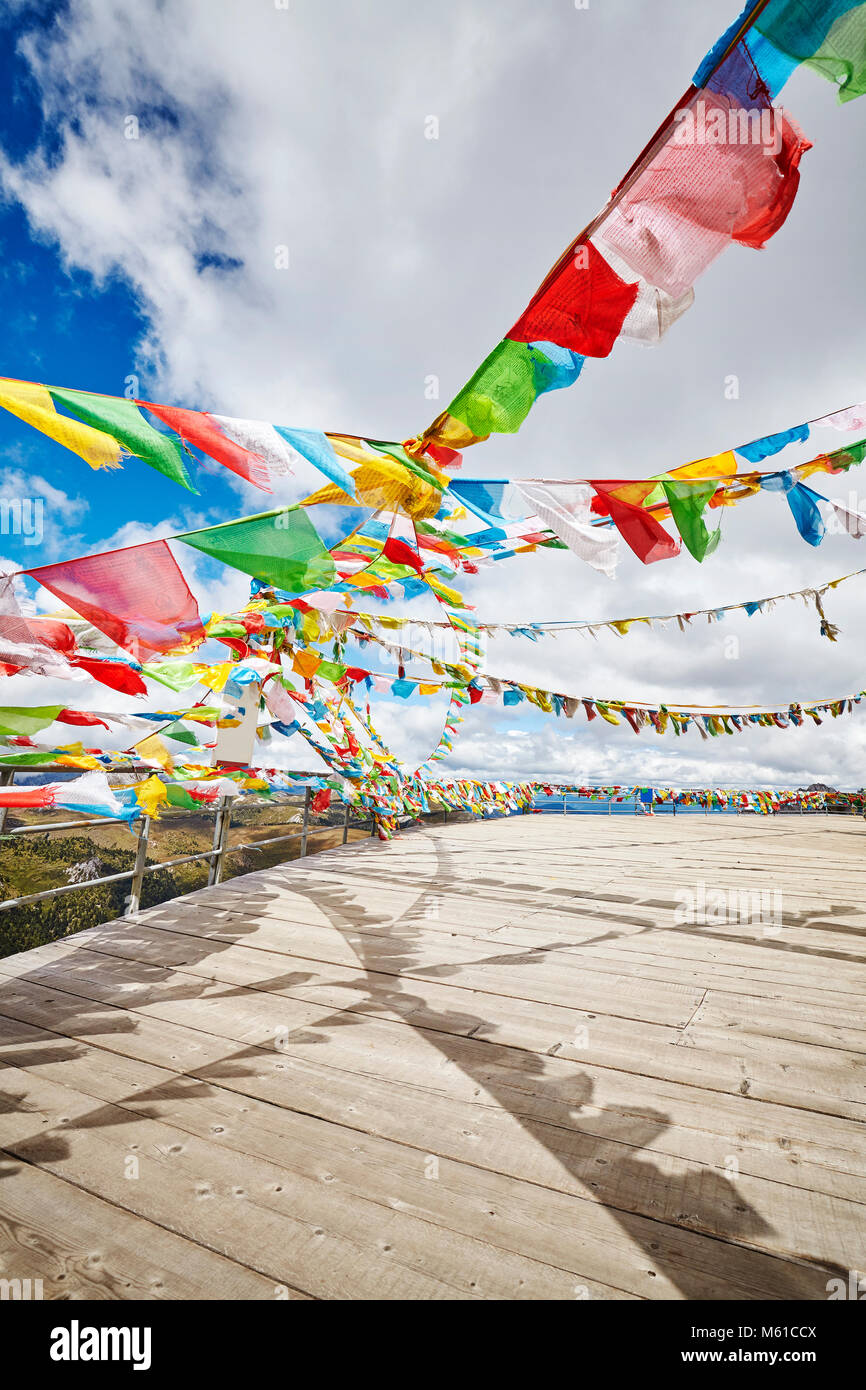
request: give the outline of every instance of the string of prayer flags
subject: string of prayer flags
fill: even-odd
[[[755,249],[763,247],[782,227],[797,195],[801,158],[812,147],[789,114],[772,103],[797,64],[805,63],[837,83],[843,101],[866,91],[866,5],[840,0],[751,0],[741,16],[703,60],[690,90],[670,113],[598,215],[562,254],[521,316],[446,409],[416,441],[417,450],[445,447],[462,449],[495,433],[517,431],[540,393],[576,380],[587,357],[606,358],[620,337],[656,342],[692,303],[694,280],[733,242]],[[755,449],[752,461],[769,456]]]
[[[635,623],[651,625],[675,623],[684,632],[698,619],[705,618],[710,623],[721,621],[728,613],[743,611],[749,616],[772,611],[777,602],[799,598],[805,602],[820,605],[822,596],[846,582],[866,575],[866,569],[861,569],[828,581],[817,588],[811,587],[752,600],[677,613],[632,616],[611,619],[522,623],[494,622],[477,622],[477,630],[495,635],[504,634],[537,640],[541,637],[573,632],[588,632],[593,635],[605,628],[626,636]],[[410,625],[432,631],[441,627],[450,627],[449,623],[357,612],[353,618],[372,634],[372,628],[378,626],[387,631]],[[862,517],[863,534],[866,534],[866,517]],[[819,612],[823,619],[823,611],[819,606]]]

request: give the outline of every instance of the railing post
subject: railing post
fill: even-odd
[[[150,818],[143,815],[140,820],[133,875],[127,902],[125,917],[133,916],[139,911],[143,880],[146,864],[150,822]]]
[[[0,771],[0,786],[10,786],[14,781],[15,768],[2,768]],[[0,834],[3,831],[8,811],[7,807],[0,807]]]
[[[300,853],[299,857],[305,857],[307,853],[307,843],[310,813],[311,793],[311,787],[306,787],[305,792],[301,838]]]
[[[209,862],[208,879],[208,886],[217,886],[221,881],[224,858],[226,849],[231,816],[231,798],[221,797],[219,801],[215,821],[213,841],[213,852]]]
[[[347,844],[350,815],[350,804],[347,802],[345,806],[343,830],[342,835],[342,845]]]

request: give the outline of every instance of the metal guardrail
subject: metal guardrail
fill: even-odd
[[[124,915],[131,916],[139,911],[144,878],[148,874],[197,861],[208,861],[208,887],[220,884],[226,856],[245,850],[252,850],[300,838],[300,859],[307,856],[309,835],[322,830],[340,828],[330,825],[315,826],[311,814],[311,789],[306,787],[302,819],[298,830],[261,840],[232,845],[228,844],[234,798],[221,797],[217,803],[212,848],[162,862],[147,863],[151,818],[143,815],[138,825],[134,866],[131,870],[53,887],[0,902],[0,912],[74,892],[131,879]],[[9,808],[0,807],[0,841],[36,833],[43,834],[74,828],[88,828],[128,823],[121,818],[93,818],[20,826],[5,831],[5,824]],[[342,827],[342,844],[346,844],[351,826],[351,808],[346,804]],[[10,785],[14,779],[14,769],[0,769],[0,785]],[[356,827],[376,832],[375,815]]]

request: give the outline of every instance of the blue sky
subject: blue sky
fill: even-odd
[[[509,326],[564,246],[595,213],[739,5],[601,0],[578,12],[563,0],[442,0],[433,8],[392,0],[295,0],[288,11],[239,0],[81,0],[39,5],[7,2],[0,25],[0,305],[4,332],[0,374],[116,394],[136,372],[144,397],[231,414],[394,439],[416,433],[446,403]],[[645,476],[864,399],[861,168],[866,102],[839,107],[829,84],[804,71],[785,88],[784,101],[815,146],[803,159],[801,190],[786,226],[762,253],[733,248],[697,282],[695,304],[656,350],[620,345],[606,362],[590,363],[577,386],[542,400],[518,435],[476,448],[465,472],[485,476]],[[711,629],[491,645],[491,672],[578,694],[628,698],[779,704],[846,693],[864,685],[862,589],[853,582],[827,603],[843,634],[835,646],[818,638],[814,615],[790,603],[772,615]],[[487,570],[465,590],[483,619],[601,618],[729,603],[822,582],[866,564],[859,543],[834,535],[814,552],[798,539],[782,499],[766,496],[729,514],[720,550],[701,567],[685,557],[646,569],[628,557],[613,585],[567,554],[534,555]],[[449,766],[478,772],[733,785],[866,782],[866,722],[862,715],[821,728],[703,743],[642,736],[476,707]],[[215,468],[196,472],[202,495],[192,498],[140,463],[99,474],[17,421],[0,416],[3,496],[37,485],[46,496],[46,535],[39,562],[260,511],[264,497]],[[403,703],[382,709],[382,731],[408,757],[422,757],[438,736],[442,709]],[[240,577],[196,563],[189,577],[205,611],[244,597]],[[35,564],[33,551],[4,536],[0,559]],[[866,488],[852,473],[843,487],[866,510]],[[289,272],[275,271],[274,248],[291,249]],[[123,139],[128,114],[140,120],[140,141]],[[424,139],[429,114],[440,118],[440,140]],[[438,402],[424,395],[431,374],[441,382]],[[732,373],[741,387],[734,401],[723,390]]]
[[[148,366],[138,367],[138,346],[146,329],[146,318],[134,289],[118,270],[101,281],[69,261],[55,239],[35,234],[20,203],[0,200],[0,314],[3,325],[2,375],[123,396],[128,375],[141,371],[142,394],[147,390]],[[156,522],[177,513],[181,500],[177,486],[135,459],[122,468],[92,475],[73,454],[0,411],[0,451],[6,463],[39,475],[59,491],[80,500],[72,527],[65,527],[38,562],[91,550],[128,521],[132,510],[140,520]],[[8,96],[0,104],[0,147],[16,165],[38,148],[54,160],[62,157],[56,130],[46,118],[30,64],[20,54],[19,43],[27,34],[50,31],[56,16],[69,10],[65,0],[0,13],[0,89]],[[194,478],[215,514],[236,515],[237,500],[218,467],[205,460]],[[0,539],[3,552],[23,566],[34,564],[33,549],[11,534]]]

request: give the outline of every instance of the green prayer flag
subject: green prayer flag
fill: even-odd
[[[190,794],[187,790],[176,784],[167,783],[166,788],[169,805],[185,809],[202,810],[201,805]]]
[[[866,440],[860,440],[844,446],[832,452],[827,456],[837,469],[846,469],[854,465],[862,463],[866,457]]]
[[[836,20],[818,51],[811,57],[806,59],[806,65],[837,84],[839,100],[844,103],[866,93],[866,7],[859,5]]]
[[[0,707],[0,734],[28,737],[52,724],[64,707],[63,705],[47,707]]]
[[[504,339],[492,352],[448,407],[449,412],[481,440],[493,433],[510,433],[518,430],[531,409],[537,395],[532,350],[527,344]]]
[[[40,751],[24,753],[14,753],[5,749],[0,749],[0,765],[7,766],[53,766],[55,759],[54,755],[48,751]]]
[[[147,422],[133,401],[74,390],[49,388],[54,404],[63,406],[85,423],[112,436],[131,453],[173,481],[194,492],[194,488],[184,464],[181,446],[176,437],[157,430]]]
[[[711,532],[707,530],[702,514],[708,502],[715,492],[719,483],[715,480],[708,480],[700,483],[670,480],[664,480],[662,484],[673,518],[684,544],[698,562],[702,562],[706,556],[714,552],[720,540],[720,527]]]
[[[330,587],[335,577],[334,562],[303,507],[296,506],[276,510],[222,525],[184,534],[177,539],[275,588],[297,594]]]
[[[185,727],[180,721],[176,721],[167,727],[162,729],[161,733],[163,737],[167,737],[177,742],[185,743],[197,748],[200,746],[198,740],[193,732]]]
[[[340,663],[326,660],[322,660],[316,670],[315,674],[317,678],[322,678],[336,684],[342,680],[346,675],[347,667]]]
[[[233,637],[243,640],[247,635],[247,631],[242,623],[228,618],[210,626],[208,630],[208,636],[217,639],[225,637]]]
[[[189,662],[167,661],[166,662],[148,663],[142,666],[142,672],[145,676],[155,680],[178,693],[200,683],[201,677],[195,673],[193,663]]]

